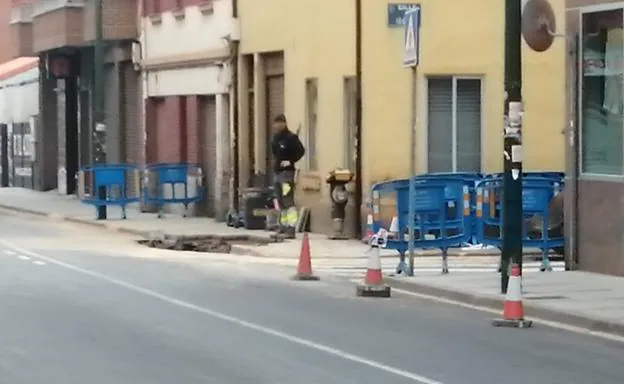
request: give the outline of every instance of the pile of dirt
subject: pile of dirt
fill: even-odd
[[[143,240],[139,240],[138,243],[146,246],[152,248],[177,251],[191,251],[209,253],[231,253],[233,244],[242,244],[259,246],[282,241],[279,237],[265,238],[245,235],[229,236],[179,236],[173,237],[161,234],[152,234],[149,239]]]

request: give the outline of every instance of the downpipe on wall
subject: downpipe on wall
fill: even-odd
[[[354,199],[355,221],[355,232],[356,238],[361,238],[362,234],[362,220],[361,211],[363,195],[362,155],[362,0],[355,0],[355,55],[356,89],[356,102],[355,156],[355,194]]]
[[[232,119],[230,139],[230,160],[230,190],[231,194],[230,201],[230,210],[239,211],[239,184],[240,180],[239,169],[239,113],[238,77],[239,43],[239,39],[231,39],[230,43],[231,53],[230,66],[231,64],[231,97]],[[238,23],[238,0],[232,0],[232,16],[233,22]]]
[[[105,45],[103,33],[103,0],[94,0],[95,13],[94,70],[94,133],[95,143],[93,164],[104,164],[107,162],[106,155],[106,137],[105,114],[104,61],[105,57]],[[103,220],[107,218],[107,208],[105,205],[97,208],[97,220]],[[96,191],[98,199],[106,200],[106,188],[102,187]]]

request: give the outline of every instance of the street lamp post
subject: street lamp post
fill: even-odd
[[[522,235],[523,221],[522,198],[522,66],[521,54],[522,0],[506,0],[505,5],[505,100],[504,111],[505,115],[504,140],[503,212],[503,231],[502,235],[503,243],[501,259],[501,292],[506,294],[509,278],[509,268],[511,263],[518,264],[522,271]]]

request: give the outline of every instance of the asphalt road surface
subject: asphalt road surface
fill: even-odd
[[[0,384],[246,384],[350,384],[406,384],[530,384],[621,384],[624,379],[624,345],[540,326],[524,330],[492,328],[488,314],[397,295],[391,299],[355,299],[352,283],[324,276],[322,282],[294,282],[287,279],[294,272],[235,255],[207,255],[147,249],[134,244],[129,237],[46,220],[0,214]]]

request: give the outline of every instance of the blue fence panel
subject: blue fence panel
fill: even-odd
[[[383,227],[389,228],[390,237],[387,242],[386,248],[397,250],[400,256],[397,272],[405,272],[407,268],[405,261],[405,255],[409,247],[409,225],[413,223],[414,227],[414,247],[418,249],[439,248],[442,252],[442,273],[448,273],[447,255],[449,247],[458,246],[468,241],[472,237],[469,187],[464,180],[456,177],[445,177],[439,176],[432,178],[418,176],[414,178],[415,186],[414,192],[410,196],[409,180],[397,180],[376,184],[372,188],[373,231],[377,232]],[[382,210],[383,204],[388,205],[394,205],[392,215],[397,221],[384,226]],[[414,217],[409,217],[409,204],[411,198],[414,205]],[[393,200],[394,204],[390,204],[389,200]]]
[[[432,179],[442,181],[449,180],[453,181],[458,180],[462,181],[469,189],[471,214],[469,219],[473,235],[465,242],[474,245],[478,243],[474,235],[476,232],[476,194],[475,189],[476,183],[484,178],[483,174],[476,172],[456,172],[454,173],[433,173],[418,175],[416,179]],[[449,205],[452,205],[452,201],[448,200]],[[449,210],[454,207],[449,206]]]
[[[137,166],[128,164],[98,164],[98,165],[82,167],[78,174],[78,195],[82,202],[93,205],[96,209],[103,206],[119,206],[122,210],[122,218],[126,219],[126,207],[130,204],[135,203],[140,201],[140,171]],[[100,193],[105,191],[104,196]]]
[[[548,256],[550,250],[564,246],[564,240],[563,235],[555,236],[550,233],[549,223],[551,219],[549,215],[549,209],[552,199],[563,190],[564,180],[562,176],[553,173],[549,175],[528,175],[523,178],[523,191],[522,189],[524,222],[523,231],[523,247],[534,247],[542,250],[542,270],[551,270],[550,263]],[[503,208],[503,178],[490,176],[477,184],[477,240],[483,244],[502,248]],[[526,224],[528,219],[539,220],[541,228],[537,236],[533,233],[529,237]]]
[[[204,193],[202,185],[202,171],[200,166],[195,164],[181,163],[159,163],[155,164],[149,164],[145,168],[143,195],[144,203],[157,205],[158,211],[158,217],[163,217],[164,211],[164,206],[172,204],[182,204],[185,209],[185,216],[190,204],[198,202],[202,200]]]

